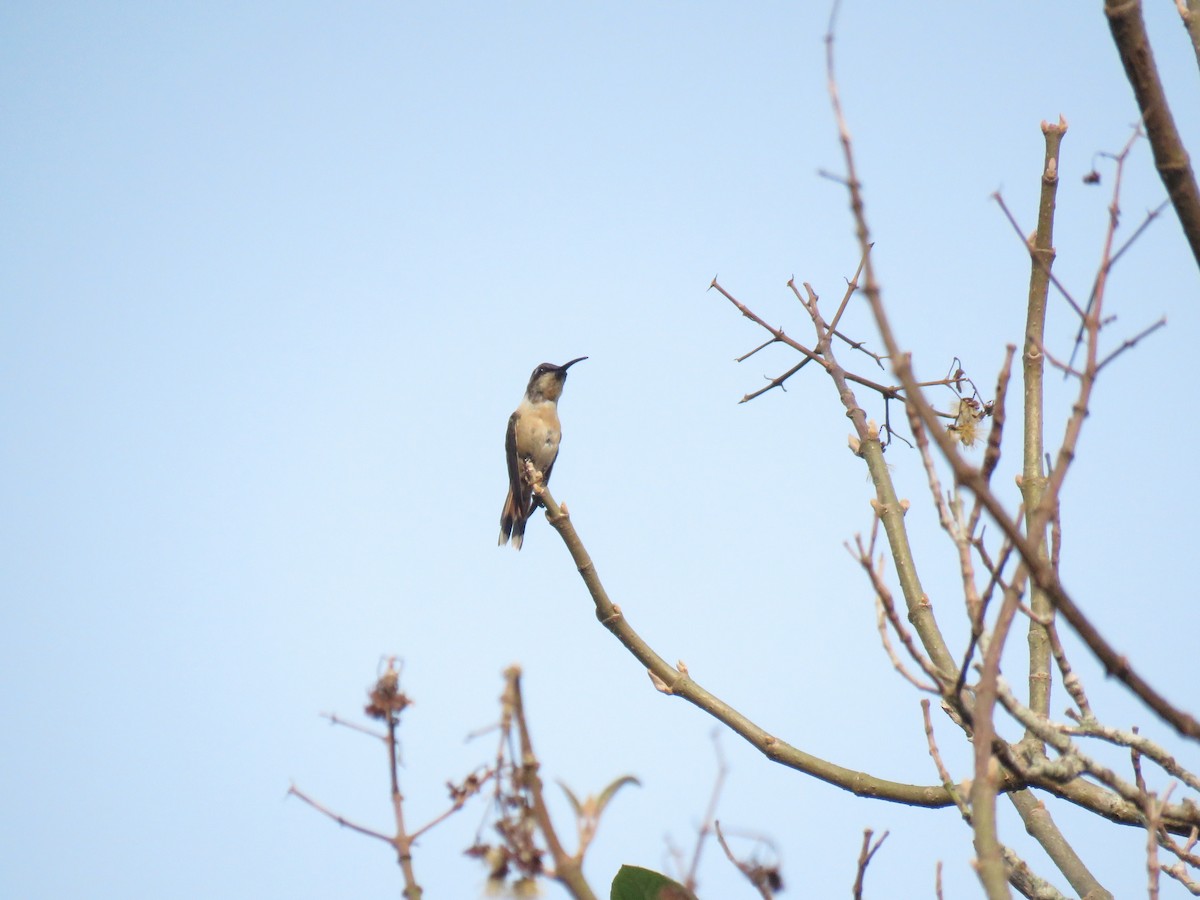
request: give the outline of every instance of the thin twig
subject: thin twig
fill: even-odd
[[[1177,779],[1194,790],[1200,792],[1200,777],[1181,765],[1176,758],[1162,747],[1139,733],[1136,729],[1129,731],[1104,725],[1092,717],[1090,711],[1081,718],[1068,711],[1068,717],[1073,718],[1078,724],[1072,726],[1060,725],[1061,733],[1071,736],[1095,738],[1116,746],[1128,748],[1137,755],[1151,760],[1170,776]]]
[[[992,197],[997,203],[1018,236],[1029,252],[1036,265],[1045,266],[1045,263],[1034,254],[1033,246],[1025,236],[1020,226],[999,192],[994,192]],[[1049,280],[1082,320],[1085,316],[1084,310],[1058,278],[1047,268],[1045,273]]]
[[[770,346],[778,342],[776,338],[772,337],[760,345],[756,347],[740,357],[735,358],[735,362],[741,363],[752,356],[765,348]]]
[[[839,306],[829,324],[830,330],[836,334],[838,326],[851,298],[858,289],[858,280],[864,267],[866,254],[872,249],[869,245],[860,257],[859,263],[854,275],[847,284],[847,289]]]
[[[294,796],[342,826],[362,834],[382,841],[394,846],[392,837],[359,824],[333,811],[305,793],[294,785],[290,785],[288,795]]]
[[[787,391],[783,384],[812,360],[805,358],[799,363],[788,370],[783,374],[775,378],[769,380],[767,385],[760,389],[743,396],[739,403],[746,403],[773,389],[778,388]]]
[[[703,847],[712,831],[716,820],[716,811],[728,772],[728,767],[721,749],[718,732],[714,731],[712,735],[713,746],[717,761],[717,771],[707,810],[698,832],[692,859],[683,885],[689,890],[694,891],[697,884],[697,875]]]
[[[1125,242],[1114,252],[1108,264],[1110,270],[1121,257],[1170,204],[1170,199],[1164,201],[1157,207],[1148,213],[1144,219]]]
[[[1049,633],[1052,651],[1063,682],[1064,688],[1075,703],[1082,717],[1085,721],[1093,719],[1091,707],[1081,680],[1071,666],[1066,656],[1058,631],[1056,622],[1050,626]]]
[[[765,900],[772,900],[778,887],[779,881],[777,869],[742,861],[737,859],[726,839],[719,822],[714,820],[714,827],[717,839],[727,858],[751,883]]]
[[[868,828],[864,830],[863,840],[857,865],[856,877],[853,886],[853,895],[856,900],[862,900],[863,892],[863,883],[868,865],[875,854],[891,832],[885,831],[872,845],[873,830]]]
[[[880,618],[886,616],[909,655],[921,668],[930,679],[930,683],[921,682],[909,673],[892,649],[881,622],[880,633],[886,650],[898,672],[920,690],[938,693],[941,680],[940,674],[930,660],[918,649],[912,636],[898,615],[891,592],[883,581],[877,566],[869,557],[860,536],[856,536],[856,549],[850,552],[867,574],[881,609]]]
[[[954,783],[948,770],[943,763],[935,738],[930,713],[930,701],[924,698],[920,701],[929,752],[944,786],[954,799],[957,807],[964,820],[969,824],[971,820],[970,810],[960,791],[958,785]]]
[[[1165,316],[1132,337],[1124,340],[1119,347],[1112,351],[1103,359],[1098,362],[1096,368],[1097,373],[1121,354],[1135,346],[1143,339],[1157,330],[1166,326],[1167,321]]]
[[[387,736],[383,733],[343,718],[333,713],[323,713],[318,714],[323,718],[327,719],[331,724],[344,727],[367,735],[383,742],[387,742]]]

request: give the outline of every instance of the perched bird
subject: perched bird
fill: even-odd
[[[515,549],[521,550],[527,520],[542,503],[533,493],[526,471],[526,461],[530,462],[541,473],[543,482],[548,482],[559,448],[561,429],[557,411],[557,402],[561,395],[569,367],[588,357],[581,357],[560,365],[543,363],[533,371],[523,398],[509,420],[505,444],[509,479],[509,491],[503,507],[498,545],[503,545],[511,539]]]

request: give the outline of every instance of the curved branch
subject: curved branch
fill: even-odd
[[[629,623],[619,607],[612,603],[583,544],[566,511],[556,502],[542,482],[535,482],[534,489],[545,506],[547,520],[559,532],[595,604],[597,618],[646,668],[655,687],[663,693],[683,698],[724,724],[773,761],[860,796],[915,806],[938,808],[953,805],[953,798],[942,785],[914,785],[886,780],[832,763],[805,752],[774,736],[697,683],[682,663],[674,668],[654,651]]]
[[[534,484],[546,508],[547,520],[559,532],[594,602],[597,618],[645,668],[658,691],[682,698],[718,720],[764,754],[768,759],[860,796],[919,807],[940,808],[955,804],[952,793],[941,785],[915,785],[885,780],[829,762],[799,749],[773,735],[697,683],[682,663],[674,668],[653,650],[629,623],[620,608],[611,601],[586,550],[567,513],[540,481]],[[1144,819],[1139,810],[1119,795],[1078,777],[1064,784],[1049,778],[1032,778],[1028,783],[1119,824],[1144,828]],[[1175,804],[1166,812],[1164,826],[1173,833],[1187,834],[1192,827],[1200,824],[1200,810]],[[1018,768],[1011,752],[1005,752],[1007,772],[1003,773],[999,790],[1006,793],[1022,789],[1027,784],[1011,772]],[[998,750],[1012,751],[999,739],[992,745]]]

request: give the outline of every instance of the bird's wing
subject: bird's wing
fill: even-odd
[[[516,443],[516,423],[519,416],[515,411],[510,417],[506,434],[505,446],[511,493],[513,500],[513,509],[523,517],[528,516],[530,491],[526,483],[518,455]]]

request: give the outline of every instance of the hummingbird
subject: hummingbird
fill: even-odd
[[[509,490],[503,507],[498,545],[503,545],[511,539],[514,548],[520,551],[527,520],[542,503],[533,493],[526,471],[526,463],[530,462],[541,473],[543,483],[547,483],[557,456],[561,437],[561,429],[557,408],[569,367],[588,358],[580,357],[561,365],[543,363],[534,369],[522,400],[509,419],[505,444],[509,481]]]

